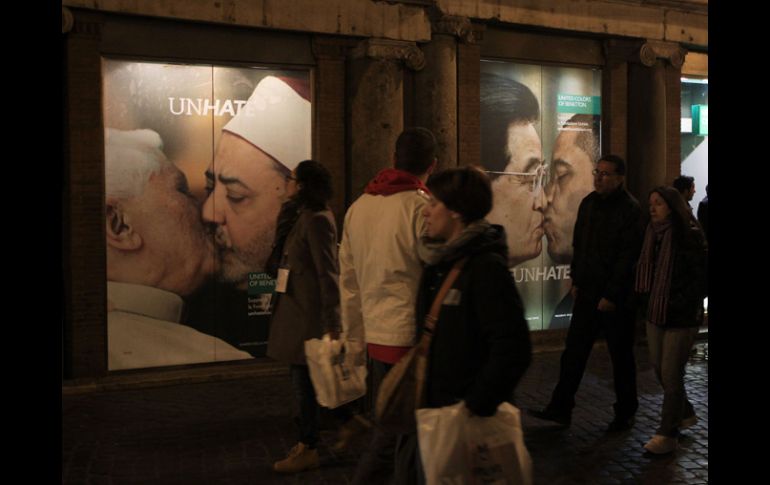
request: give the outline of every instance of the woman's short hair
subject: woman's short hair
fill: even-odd
[[[480,168],[468,166],[460,168],[448,169],[434,174],[427,180],[427,185],[433,196],[440,201],[449,209],[461,215],[463,222],[467,224],[483,218],[492,210],[492,192],[489,178]]]
[[[317,161],[311,160],[305,160],[298,165],[295,170],[296,181],[298,185],[297,199],[310,208],[314,210],[324,210],[333,193],[331,174],[327,168]]]

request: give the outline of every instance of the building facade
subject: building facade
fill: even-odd
[[[521,203],[543,221],[555,196],[559,150],[582,132],[592,136],[595,153],[618,153],[628,161],[627,187],[642,202],[651,187],[668,183],[681,171],[681,76],[708,77],[707,1],[547,0],[543,1],[437,0],[391,1],[351,0],[237,0],[217,2],[90,0],[62,0],[65,170],[63,246],[65,306],[63,349],[64,379],[100,379],[132,368],[147,373],[179,368],[153,363],[118,367],[111,365],[108,317],[115,304],[107,294],[111,271],[105,235],[110,230],[105,161],[111,154],[105,129],[127,131],[151,129],[160,135],[163,154],[186,176],[190,194],[203,206],[208,198],[206,170],[216,171],[218,144],[230,121],[249,109],[265,78],[277,78],[308,87],[297,91],[309,106],[305,115],[309,130],[306,138],[281,142],[282,146],[303,145],[306,154],[330,168],[336,179],[332,207],[340,227],[345,211],[375,173],[391,165],[394,141],[405,126],[425,126],[437,136],[440,168],[474,164],[489,170],[503,193],[517,183],[540,201]],[[253,356],[252,366],[270,367],[263,355],[267,315],[260,311],[260,294],[246,280],[243,299],[213,287],[195,292],[178,320],[197,319],[196,331],[215,337],[210,357],[187,362],[213,371],[233,359],[217,349],[221,340]],[[542,237],[533,255],[511,263],[513,274],[529,306],[528,317],[532,330],[562,335],[569,315],[558,305],[568,285],[568,254],[559,253],[556,242]],[[538,115],[529,122],[537,137],[539,166],[494,165],[487,137],[502,105],[483,101],[498,92],[494,80],[525,85],[537,101]],[[493,213],[500,222],[526,216],[501,210]],[[261,268],[248,274],[256,287]],[[229,324],[221,314],[233,311],[237,314]],[[247,334],[238,333],[237,325],[249,326]]]

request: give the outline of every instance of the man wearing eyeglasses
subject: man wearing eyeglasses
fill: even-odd
[[[493,208],[487,217],[490,222],[502,225],[505,229],[509,254],[508,267],[513,267],[539,256],[542,250],[544,197],[543,192],[543,178],[545,174],[541,141],[535,126],[540,114],[538,101],[528,87],[516,81],[492,74],[482,73],[481,86],[481,152],[483,165],[492,180]]]
[[[594,343],[600,332],[605,336],[612,363],[615,394],[614,417],[607,431],[620,431],[629,429],[633,424],[638,404],[636,389],[636,372],[633,351],[634,323],[634,311],[632,299],[634,266],[638,258],[642,240],[641,211],[638,201],[624,189],[625,161],[616,155],[606,155],[600,159],[592,173],[594,190],[580,202],[574,231],[571,270],[573,285],[571,291],[575,302],[564,351],[561,358],[560,377],[549,404],[543,411],[530,411],[533,416],[569,426],[577,391]]]

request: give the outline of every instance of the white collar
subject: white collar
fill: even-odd
[[[181,318],[184,302],[181,297],[168,291],[144,285],[107,281],[107,294],[110,305],[109,311],[121,311],[143,315],[160,320],[175,322],[179,322]]]

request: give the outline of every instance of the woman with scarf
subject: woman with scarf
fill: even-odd
[[[684,382],[685,367],[693,344],[703,319],[703,300],[706,294],[707,276],[705,239],[698,223],[694,222],[680,193],[672,187],[656,187],[649,195],[650,222],[647,227],[639,261],[637,265],[635,289],[646,302],[646,330],[651,362],[664,391],[660,425],[652,439],[643,446],[647,451],[654,454],[670,453],[677,448],[679,429],[693,426],[698,421],[693,408],[687,397]]]
[[[417,299],[417,323],[423,323],[444,280],[458,261],[462,265],[459,274],[443,300],[431,343],[426,384],[427,392],[427,407],[443,407],[462,401],[472,414],[480,416],[493,416],[501,402],[511,399],[513,391],[531,361],[531,345],[528,325],[524,317],[523,306],[507,264],[508,251],[504,227],[491,224],[484,219],[492,208],[492,193],[488,177],[475,167],[466,167],[442,171],[432,176],[427,183],[432,198],[423,211],[426,221],[427,237],[443,242],[438,263],[425,267]]]
[[[272,314],[267,353],[269,357],[289,364],[294,393],[299,405],[299,439],[286,458],[273,464],[277,472],[294,473],[319,466],[317,446],[319,438],[318,420],[320,410],[309,374],[303,343],[308,339],[319,338],[326,333],[337,339],[340,331],[337,247],[337,233],[334,217],[327,205],[332,193],[332,181],[330,172],[318,162],[308,160],[300,163],[287,179],[288,200],[283,206],[279,214],[273,251],[267,263],[267,271],[277,277],[275,307]]]

